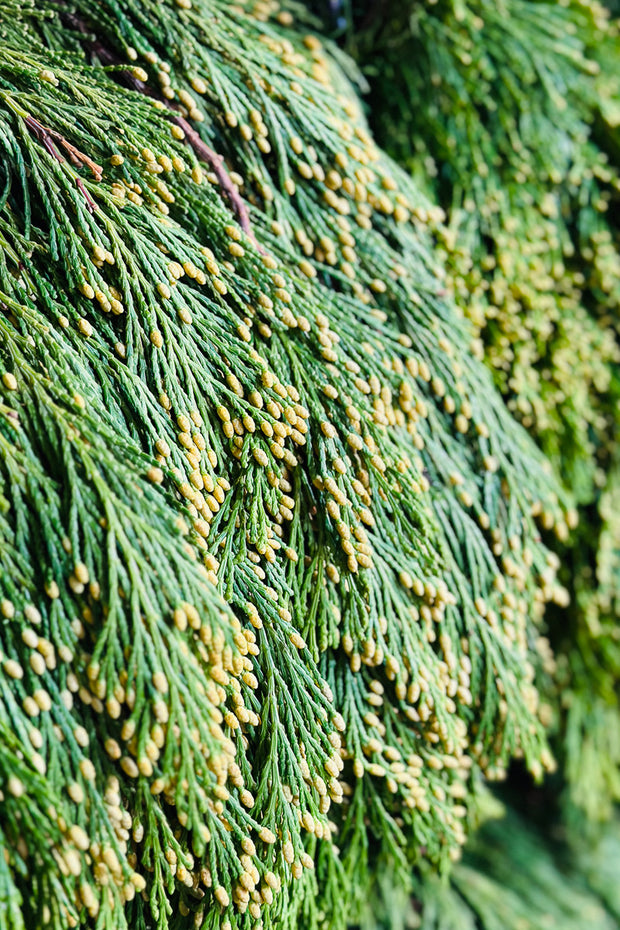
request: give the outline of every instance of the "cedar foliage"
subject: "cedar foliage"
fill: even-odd
[[[562,740],[555,748],[563,755],[569,804],[592,820],[608,817],[612,803],[620,798],[620,710],[617,687],[620,665],[617,624],[620,595],[620,523],[618,507],[620,400],[619,360],[620,261],[618,253],[620,82],[618,24],[598,2],[508,2],[498,5],[479,0],[383,6],[380,17],[369,3],[351,4],[348,21],[365,25],[350,35],[350,48],[366,66],[372,84],[373,118],[378,137],[447,211],[438,238],[455,298],[475,327],[472,350],[486,361],[511,410],[534,437],[579,505],[580,525],[556,549],[565,567],[563,580],[571,592],[571,607],[551,622],[553,647],[561,658]]]
[[[555,577],[560,560],[540,534],[566,540],[574,523],[573,486],[515,422],[471,343],[472,331],[452,300],[452,258],[433,249],[440,217],[432,199],[373,142],[349,64],[277,4],[201,0],[62,2],[0,0],[0,368],[0,555],[2,734],[0,753],[2,928],[343,928],[364,917],[385,873],[406,892],[414,869],[430,872],[459,857],[484,778],[501,778],[516,757],[537,777],[554,766],[545,735],[550,710],[538,695],[556,668],[541,626],[545,603],[566,604],[566,593]]]
[[[544,449],[560,480],[577,496],[580,525],[553,547],[561,556],[564,580],[572,596],[569,608],[547,614],[558,669],[548,697],[556,707],[553,746],[561,764],[554,790],[562,793],[561,823],[572,832],[571,856],[582,857],[584,844],[609,850],[611,862],[584,871],[593,889],[602,884],[604,901],[614,900],[610,878],[619,860],[606,834],[618,835],[612,811],[620,796],[620,734],[618,616],[620,585],[620,524],[618,505],[619,346],[618,169],[620,79],[617,7],[586,2],[466,3],[357,4],[339,4],[339,29],[370,83],[371,119],[378,138],[447,213],[437,236],[454,296],[474,325],[473,351],[486,361],[510,408]],[[507,866],[527,862],[515,849],[502,854]],[[494,900],[499,908],[501,888],[516,888],[515,880],[506,877]],[[492,915],[478,911],[479,925],[494,926]],[[617,902],[610,910],[617,921]],[[556,910],[553,919],[566,924]]]

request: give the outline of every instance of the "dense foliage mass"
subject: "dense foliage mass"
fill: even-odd
[[[405,896],[424,874],[416,893],[432,926],[433,871],[459,858],[484,778],[501,779],[516,758],[537,778],[555,766],[546,739],[556,667],[542,624],[546,603],[564,611],[568,594],[555,575],[571,546],[579,505],[601,514],[582,538],[599,547],[599,573],[610,585],[586,590],[604,632],[595,642],[611,651],[617,547],[613,481],[599,491],[615,449],[605,436],[615,417],[612,241],[587,233],[599,279],[578,283],[576,270],[561,295],[549,283],[549,321],[581,313],[580,396],[549,399],[537,383],[510,388],[532,406],[504,403],[483,360],[490,303],[476,271],[492,269],[472,241],[488,244],[489,232],[473,229],[483,205],[466,206],[474,238],[460,251],[452,246],[434,198],[378,148],[364,119],[353,67],[287,9],[270,2],[0,0],[0,652],[1,928],[344,928],[366,917],[388,876]],[[597,629],[572,613],[586,663]],[[456,305],[477,306],[473,330]],[[591,184],[614,186],[610,169]],[[433,6],[436,23],[450,10]]]
[[[510,408],[537,440],[560,479],[577,497],[581,524],[559,548],[572,606],[553,623],[553,645],[562,658],[566,770],[572,802],[592,817],[605,816],[620,790],[620,713],[616,686],[620,669],[617,622],[620,599],[620,519],[618,507],[620,400],[620,261],[618,250],[620,83],[620,39],[617,24],[598,2],[510,2],[500,5],[479,0],[456,4],[447,1],[434,4],[387,4],[379,17],[370,4],[352,4],[342,22],[365,27],[350,32],[349,45],[366,67],[372,84],[373,122],[380,139],[444,208],[447,219],[438,232],[453,294],[475,327],[474,351],[487,362]]]

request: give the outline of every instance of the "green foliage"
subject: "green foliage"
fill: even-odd
[[[583,837],[579,848],[568,845],[562,832],[552,827],[549,813],[531,807],[525,817],[486,794],[480,804],[485,820],[468,843],[463,858],[451,871],[450,881],[426,872],[416,881],[415,898],[408,899],[403,889],[394,886],[388,873],[379,879],[376,895],[360,924],[360,930],[553,930],[581,930],[585,926],[603,930],[616,930],[620,918],[617,876],[620,865],[620,825],[615,817],[595,839]]]
[[[433,211],[411,181],[373,144],[351,83],[320,43],[264,4],[234,6],[218,0],[52,4],[2,1],[0,79],[0,361],[2,745],[0,767],[3,840],[1,928],[22,928],[345,927],[363,910],[376,874],[387,868],[405,888],[414,863],[441,865],[460,854],[479,774],[500,778],[512,757],[523,757],[535,776],[552,766],[534,677],[552,661],[539,627],[545,601],[566,597],[554,578],[557,560],[541,543],[539,525],[566,535],[565,500],[543,457],[507,412],[482,364],[469,353],[470,332],[450,301],[425,228]]]
[[[580,930],[585,926],[605,930],[614,930],[618,927],[617,873],[620,862],[620,835],[617,821],[613,823],[605,839],[595,846],[585,849],[578,858],[563,844],[529,825],[514,812],[508,811],[505,817],[488,821],[477,834],[466,855],[464,862],[455,867],[449,889],[437,879],[429,879],[421,886],[422,916],[410,925],[425,930],[550,930],[556,928]]]
[[[551,639],[560,664],[555,698],[561,718],[556,746],[568,784],[567,799],[590,817],[604,818],[619,795],[620,712],[617,687],[620,664],[617,620],[620,585],[620,524],[617,497],[620,410],[619,347],[620,270],[618,226],[620,87],[618,26],[598,2],[442,1],[435,3],[386,4],[381,9],[370,3],[352,4],[349,43],[371,82],[372,116],[378,137],[446,209],[446,219],[437,236],[455,298],[477,330],[472,350],[485,359],[511,410],[530,431],[579,505],[579,526],[553,545],[564,567],[563,579],[571,594],[571,608],[550,617]]]

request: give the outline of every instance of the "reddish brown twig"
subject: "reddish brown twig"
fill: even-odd
[[[93,213],[96,209],[96,204],[90,196],[83,183],[82,178],[76,177],[75,181],[76,185],[85,198],[87,207],[89,212]]]
[[[60,154],[53,143],[50,131],[46,129],[32,116],[27,116],[25,120],[26,126],[31,132],[43,145],[46,149],[59,163],[63,163],[65,159]]]
[[[205,143],[184,117],[178,115],[173,118],[175,123],[184,131],[187,140],[199,158],[210,166],[216,176],[222,190],[228,199],[237,217],[239,225],[261,254],[265,254],[265,251],[256,239],[252,229],[248,210],[226,170],[223,156],[216,153]]]
[[[69,154],[70,159],[74,165],[79,166],[84,165],[90,169],[96,181],[100,181],[103,175],[103,167],[96,163],[86,155],[77,149],[62,136],[58,136],[58,141],[65,149]]]
[[[103,173],[103,168],[71,144],[59,133],[44,126],[32,116],[27,116],[25,120],[26,125],[35,137],[43,144],[46,149],[60,164],[66,161],[53,143],[60,145],[67,153],[72,164],[78,167],[87,166],[97,181],[101,180]]]

